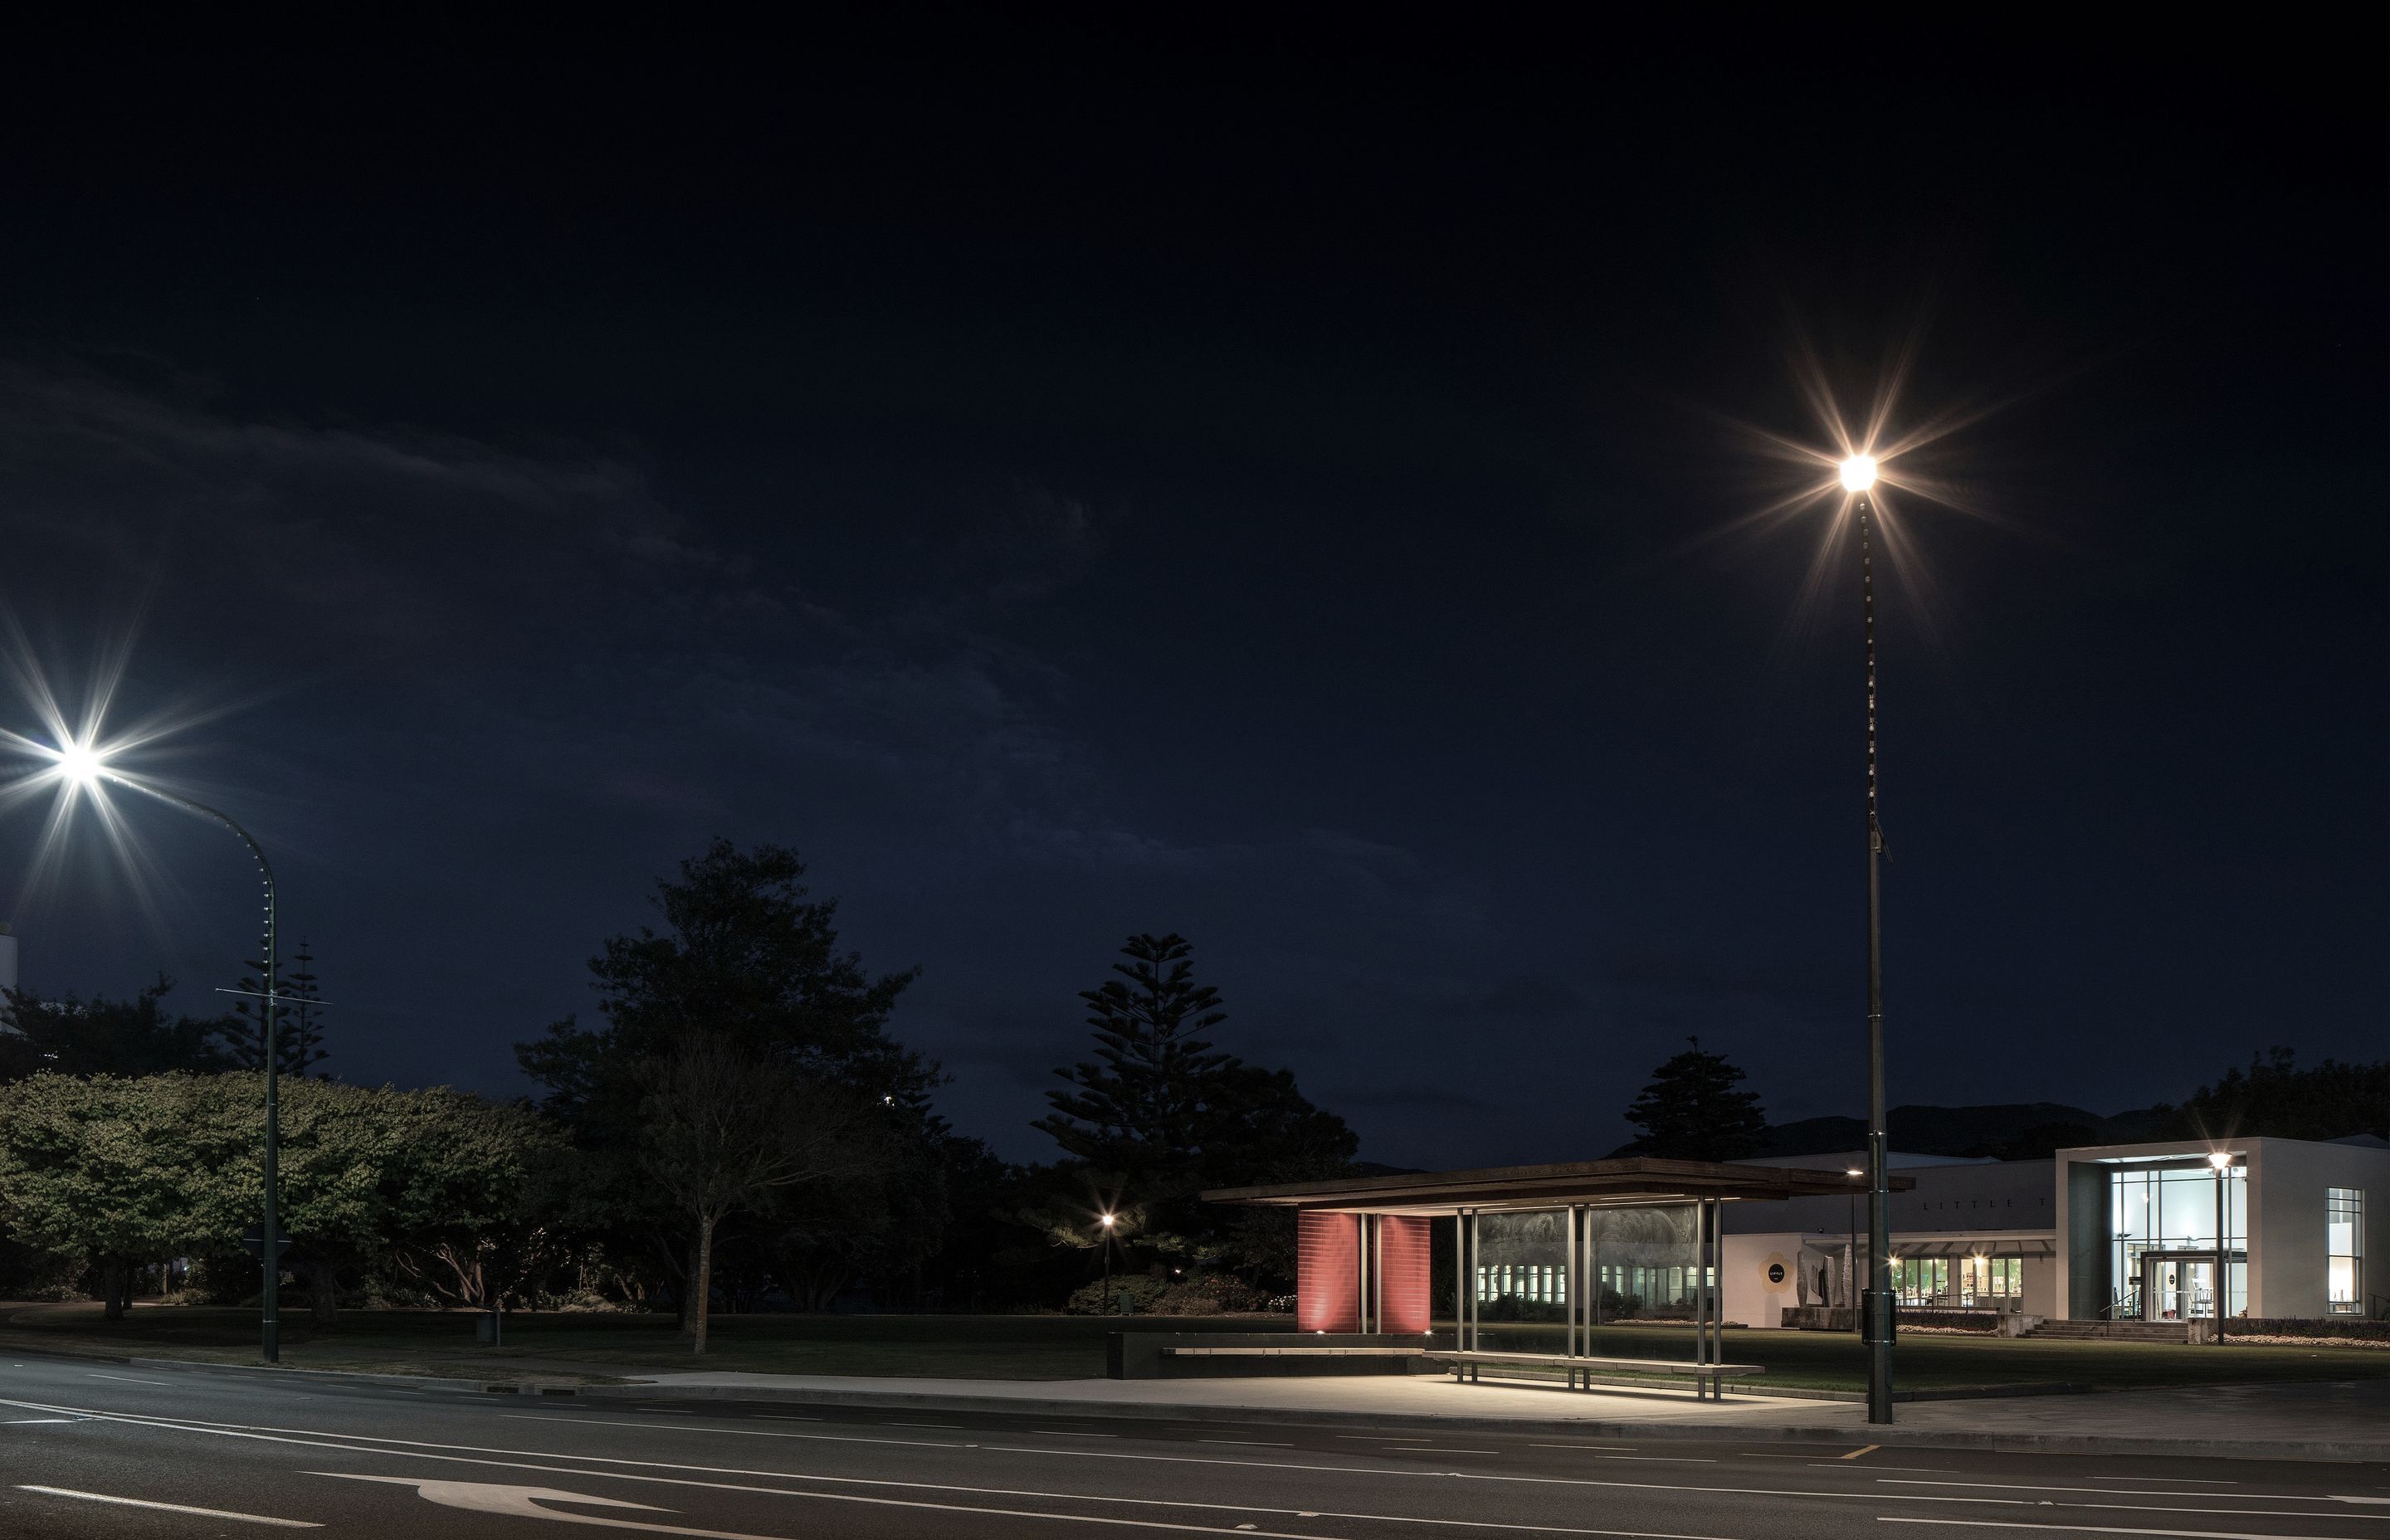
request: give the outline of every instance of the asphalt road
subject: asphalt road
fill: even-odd
[[[1970,1535],[2307,1536],[2390,1540],[2390,1467],[1994,1453],[1742,1442],[1572,1440],[1547,1432],[1403,1432],[1390,1426],[1309,1429],[1236,1421],[1140,1421],[411,1392],[32,1358],[0,1362],[0,1538],[252,1536],[312,1527],[332,1535],[443,1540],[550,1534],[540,1523],[731,1540],[1215,1535],[1317,1540],[1494,1540],[1502,1534],[1748,1539],[1872,1534],[1898,1540]]]

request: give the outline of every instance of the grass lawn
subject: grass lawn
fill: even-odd
[[[835,1375],[1035,1380],[1099,1377],[1104,1371],[1104,1335],[1112,1330],[1292,1330],[1288,1317],[1102,1318],[1078,1316],[772,1315],[715,1317],[712,1352],[693,1362],[669,1317],[629,1315],[517,1315],[508,1317],[503,1349],[477,1346],[472,1315],[418,1312],[349,1312],[327,1330],[302,1313],[284,1317],[284,1363],[298,1367],[464,1377],[531,1376],[591,1380],[687,1368]],[[2390,1378],[2390,1349],[2067,1341],[1905,1334],[1897,1350],[1897,1383],[1909,1390],[2052,1382],[2103,1388]],[[107,1323],[96,1303],[0,1307],[0,1345],[235,1363],[256,1362],[256,1316],[251,1310],[139,1305],[123,1322]],[[1865,1367],[1857,1340],[1841,1334],[1728,1329],[1727,1361],[1764,1365],[1771,1386],[1861,1390]],[[1690,1360],[1689,1328],[1625,1327],[1598,1331],[1597,1353]],[[1526,1329],[1487,1325],[1487,1347],[1541,1345]]]

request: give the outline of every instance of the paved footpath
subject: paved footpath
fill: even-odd
[[[1809,1540],[1934,1534],[2269,1540],[2374,1540],[2390,1535],[2390,1464],[1898,1448],[1858,1434],[1791,1441],[1678,1411],[1666,1437],[1600,1436],[1481,1413],[1468,1431],[1367,1421],[1291,1426],[1287,1408],[1188,1412],[1148,1394],[1128,1417],[1099,1396],[1144,1387],[1082,1383],[1075,1411],[1030,1410],[1050,1383],[954,1411],[707,1398],[656,1385],[623,1400],[502,1394],[310,1376],[226,1373],[13,1355],[0,1362],[0,1535],[8,1540],[185,1540],[306,1529],[360,1540],[539,1540],[572,1526],[716,1540],[1030,1540],[1150,1533],[1161,1540],[1493,1540],[1591,1536],[1625,1540]],[[1482,1407],[1535,1392],[1510,1387],[1477,1396]],[[1728,1405],[1729,1417],[1784,1411]]]
[[[584,1392],[585,1396],[637,1398],[663,1392],[688,1398],[801,1401],[828,1405],[1079,1412],[1127,1418],[1219,1413],[1292,1424],[1356,1418],[1458,1427],[1503,1423],[1693,1438],[1728,1430],[1742,1438],[1877,1439],[1892,1444],[2026,1450],[2390,1460],[2390,1381],[2196,1388],[1901,1403],[1891,1429],[1870,1429],[1858,1404],[1730,1395],[1722,1403],[1697,1403],[1689,1392],[1663,1388],[1581,1391],[1530,1384],[1456,1384],[1447,1377],[1381,1376],[1219,1380],[999,1381],[694,1372],[656,1376],[645,1384]]]

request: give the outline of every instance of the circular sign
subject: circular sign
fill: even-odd
[[[1769,1293],[1780,1293],[1792,1289],[1792,1264],[1781,1252],[1769,1253],[1762,1262],[1760,1268],[1763,1288]]]
[[[1770,1284],[1782,1285],[1786,1276],[1786,1269],[1781,1263],[1771,1263],[1766,1272]]]

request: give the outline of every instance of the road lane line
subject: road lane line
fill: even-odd
[[[879,1426],[918,1429],[950,1431],[963,1431],[963,1425],[926,1424],[910,1422],[888,1421]]]
[[[1881,1448],[1882,1444],[1870,1444],[1852,1451],[1837,1458],[1846,1460],[1852,1460]]]
[[[2071,1524],[2044,1524],[1987,1521],[1947,1520],[1878,1516],[1881,1522],[1969,1527],[1993,1527],[2069,1534],[2099,1534],[2159,1537],[2177,1537],[2180,1540],[2345,1540],[2345,1536],[2294,1535],[2250,1532],[2202,1531]]]
[[[2229,1494],[2165,1490],[2152,1491],[2135,1488],[2119,1491],[2110,1488],[2010,1482],[1950,1480],[1925,1481],[1896,1477],[1880,1477],[1880,1484],[2065,1493],[2110,1497],[2137,1496],[2176,1496],[2204,1498],[2212,1501],[2290,1500],[2318,1502],[2334,1500],[2327,1496],[2281,1493],[2240,1492]]]
[[[96,1371],[86,1371],[88,1377],[160,1387],[171,1388],[173,1382],[130,1377]]]
[[[2095,1476],[2087,1479],[2094,1481],[2169,1482],[2178,1484],[2215,1484],[2238,1485],[2242,1483],[2233,1481],[2169,1477],[2112,1476]]]
[[[1038,1454],[1051,1457],[1212,1465],[1238,1468],[1471,1481],[1500,1483],[1809,1498],[1831,1501],[1895,1501],[1960,1505],[2061,1508],[2160,1512],[2213,1513],[2220,1516],[2316,1518],[2314,1513],[2219,1508],[2187,1508],[2121,1503],[2056,1503],[2008,1497],[1953,1496],[1921,1494],[1717,1486],[1483,1472],[1421,1471],[1391,1465],[1357,1468],[1285,1461],[1265,1461],[989,1444],[953,1446],[999,1453]],[[509,1462],[419,1454],[422,1450],[456,1449],[595,1464],[757,1476],[779,1480],[980,1492],[989,1490],[937,1483],[828,1476],[804,1472],[760,1471],[545,1451],[525,1451],[383,1437],[228,1424],[0,1400],[0,1405],[38,1410],[81,1412],[94,1418],[165,1429],[340,1449],[357,1454],[447,1459],[470,1464],[506,1465]],[[851,1443],[833,1435],[787,1435]],[[2125,1496],[2138,1494],[2101,1492],[2100,1495]],[[2253,1495],[2222,1500],[2255,1500]],[[639,1480],[664,1480],[668,1478],[625,1477]],[[524,1467],[550,1471],[561,1468]]]
[[[71,1424],[82,1419],[72,1418],[34,1418],[9,1419],[1,1425]]]
[[[1284,1448],[1293,1447],[1292,1444],[1284,1442],[1205,1438],[1199,1438],[1196,1442],[1206,1444]]]
[[[1601,1540],[1741,1540],[1738,1537],[1672,1532],[1625,1531],[1550,1524],[1271,1508],[1254,1504],[1190,1501],[998,1488],[790,1472],[724,1470],[661,1462],[508,1451],[484,1451],[615,1465],[636,1465],[721,1474],[742,1474],[789,1481],[964,1493],[976,1495],[1041,1497],[1050,1501],[1265,1513],[1445,1528],[1581,1535]],[[583,1478],[600,1477],[649,1483],[766,1495],[906,1505],[893,1499],[605,1470],[386,1448],[329,1440],[357,1438],[361,1435],[318,1434],[304,1430],[258,1431],[233,1425],[96,1412],[93,1418],[156,1431],[189,1432],[392,1458],[411,1458]],[[1134,1524],[1139,1521],[1034,1513],[1021,1515],[1078,1521]],[[1359,1474],[1385,1474],[1382,1469],[1292,1466],[1286,1469],[1340,1470]],[[1272,1532],[1270,1540],[1337,1540],[1317,1534],[1279,1535]],[[1253,1533],[1163,1524],[1212,1533]],[[426,1445],[437,1448],[474,1448],[478,1446]],[[1650,1483],[1583,1483],[1601,1485],[1641,1485]],[[384,1440],[388,1443],[419,1444],[423,1441]],[[1202,1461],[1220,1464],[1246,1464],[1254,1462]],[[2004,1499],[1946,1499],[1998,1502]]]
[[[40,1485],[19,1484],[16,1490],[109,1505],[173,1512],[278,1527],[324,1527],[318,1522],[244,1513]]]
[[[1566,1443],[1533,1443],[1529,1447],[1561,1449],[1593,1450],[1624,1452],[1632,1450],[1638,1446],[1620,1446]]]
[[[574,1418],[560,1415],[500,1413],[504,1418],[636,1429],[644,1431],[668,1431],[799,1440],[813,1442],[841,1442],[911,1447],[961,1449],[978,1445],[942,1441],[919,1441],[846,1434],[804,1433],[730,1428],[654,1425],[611,1419]],[[331,1434],[337,1437],[376,1437],[372,1435]]]
[[[1031,1429],[1032,1433],[1052,1436],[1085,1438],[1115,1438],[1122,1436],[1114,1433],[1047,1429]]]

